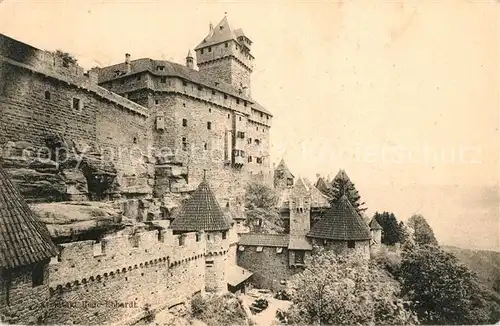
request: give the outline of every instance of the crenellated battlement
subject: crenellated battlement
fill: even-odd
[[[205,237],[195,233],[188,233],[181,235],[173,235],[171,230],[164,229],[140,232],[135,234],[126,234],[104,238],[99,242],[92,240],[73,242],[60,245],[60,255],[52,260],[49,266],[49,286],[53,289],[64,287],[69,288],[80,283],[86,283],[106,277],[140,268],[147,268],[159,263],[166,264],[167,268],[174,267],[185,262],[205,257],[206,247]]]

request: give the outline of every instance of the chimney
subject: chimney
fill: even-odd
[[[130,59],[131,55],[128,53],[126,53],[125,56],[126,72],[129,73],[131,72],[131,68]]]
[[[194,59],[192,55],[190,50],[189,50],[187,55],[186,58],[186,66],[190,69],[194,69]]]

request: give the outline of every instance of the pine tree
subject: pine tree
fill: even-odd
[[[374,217],[379,224],[382,228],[382,243],[388,245],[393,245],[396,243],[400,243],[402,239],[400,227],[396,218],[393,213],[385,212],[381,213],[375,212]]]
[[[329,195],[331,206],[335,205],[342,196],[346,195],[350,202],[356,210],[360,215],[367,209],[362,206],[366,203],[361,201],[361,198],[355,186],[351,181],[344,170],[341,169],[335,177],[332,182],[329,192],[328,197]]]

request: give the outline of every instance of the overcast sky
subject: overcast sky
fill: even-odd
[[[386,210],[395,212],[399,219],[406,220],[412,213],[422,213],[434,229],[440,241],[446,244],[500,249],[499,174],[499,54],[498,5],[493,1],[307,1],[246,1],[242,2],[186,1],[50,1],[4,1],[0,5],[0,32],[45,50],[61,49],[74,54],[85,68],[108,65],[123,61],[126,51],[134,58],[147,57],[183,63],[188,49],[192,49],[207,35],[210,21],[217,25],[226,11],[230,25],[244,31],[254,42],[252,51],[256,59],[252,82],[252,95],[275,115],[271,135],[271,155],[276,164],[283,156],[294,173],[315,181],[316,173],[335,175],[339,168],[344,168],[356,185],[367,204],[370,213]]]

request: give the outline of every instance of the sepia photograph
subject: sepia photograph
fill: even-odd
[[[73,0],[0,0],[0,325],[227,326],[350,325],[500,325],[500,2],[494,0]]]

